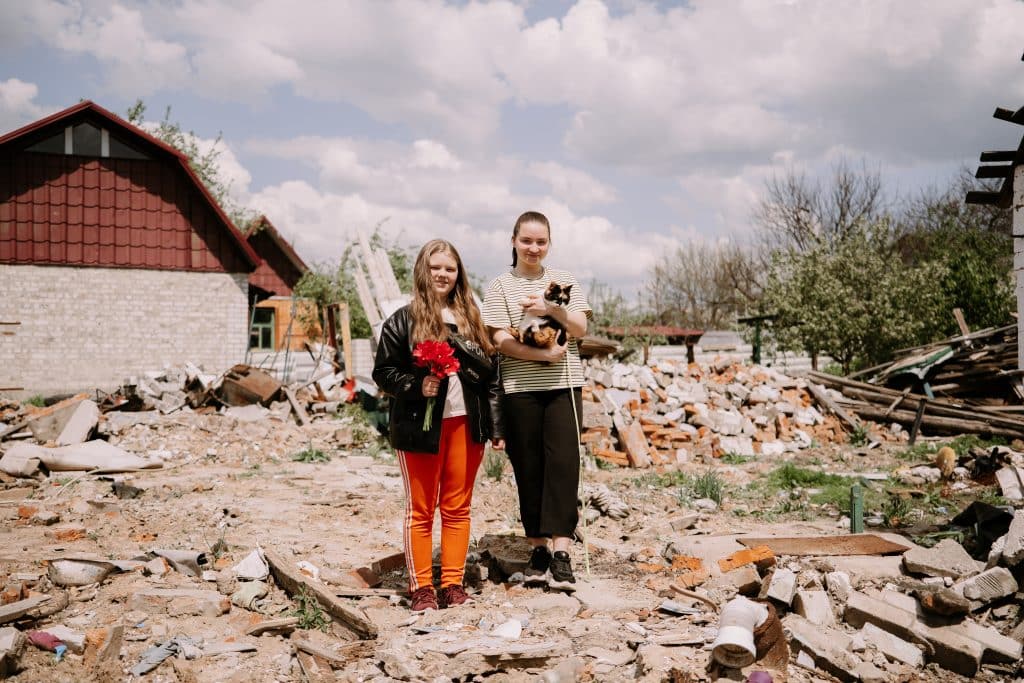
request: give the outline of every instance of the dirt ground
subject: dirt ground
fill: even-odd
[[[154,416],[109,435],[109,441],[133,453],[161,455],[167,465],[161,469],[107,476],[55,473],[44,479],[6,481],[6,496],[0,503],[0,574],[8,588],[29,574],[41,577],[26,584],[32,590],[69,600],[66,608],[40,620],[18,624],[24,630],[60,624],[81,632],[123,624],[124,638],[119,660],[97,665],[89,654],[69,653],[58,663],[53,654],[28,645],[12,682],[140,680],[128,673],[148,648],[179,635],[205,644],[252,644],[253,651],[170,658],[140,678],[155,682],[201,682],[447,680],[639,680],[704,681],[717,613],[702,602],[675,594],[668,585],[678,577],[664,557],[670,544],[709,563],[738,547],[734,535],[836,534],[847,531],[837,504],[815,501],[815,487],[775,490],[755,486],[784,462],[834,473],[889,473],[908,464],[905,447],[890,445],[870,450],[838,445],[774,458],[691,463],[663,473],[620,468],[585,471],[586,485],[602,484],[629,508],[621,520],[599,515],[582,529],[590,544],[576,543],[572,553],[581,589],[573,596],[493,580],[501,574],[488,555],[515,556],[514,539],[500,553],[495,538],[521,534],[510,467],[481,469],[474,498],[472,560],[469,573],[475,604],[414,616],[407,610],[402,567],[385,574],[378,594],[341,600],[363,611],[379,630],[377,639],[357,648],[354,634],[337,621],[321,630],[296,631],[297,635],[340,654],[334,670],[304,671],[288,635],[245,636],[245,629],[260,620],[293,614],[299,605],[270,579],[270,593],[251,610],[236,606],[220,616],[154,613],[132,608],[132,595],[148,588],[203,589],[230,595],[239,585],[230,569],[258,546],[336,576],[401,552],[403,497],[398,467],[386,448],[360,439],[366,434],[348,418],[322,418],[305,428],[275,418],[246,422],[215,415]],[[171,570],[162,576],[133,571],[112,573],[99,585],[63,589],[48,582],[46,560],[84,552],[120,560],[142,557],[153,548],[202,551],[209,581]],[[891,581],[891,558],[798,558],[779,558],[779,563],[816,575],[832,567],[850,570],[855,585],[882,587]],[[944,512],[954,515],[969,498],[988,494],[980,489],[912,498],[931,507],[896,506],[919,539]],[[725,486],[720,508],[701,512],[690,528],[682,518],[698,507],[694,479],[713,471]],[[933,666],[918,670],[867,654],[892,681],[958,681],[960,677]],[[700,590],[720,605],[736,591],[714,575]],[[795,655],[776,681],[830,680],[795,664]],[[523,625],[519,639],[496,640],[489,630],[512,619]],[[293,456],[317,448],[330,458],[325,462],[299,462]],[[118,498],[114,483],[128,483],[142,490],[135,498]],[[57,513],[60,520],[50,526],[31,521],[38,510]],[[692,609],[681,615],[662,609],[667,598]],[[983,670],[977,680],[1004,680],[999,674]],[[347,443],[355,426],[356,444]]]

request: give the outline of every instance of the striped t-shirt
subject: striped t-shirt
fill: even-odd
[[[485,326],[500,329],[518,326],[523,318],[522,299],[533,294],[543,294],[551,282],[572,286],[570,300],[566,306],[568,311],[584,311],[589,319],[592,314],[591,308],[579,284],[573,275],[567,271],[545,268],[541,276],[535,279],[529,279],[518,276],[510,271],[499,276],[491,283],[485,294],[482,315]],[[584,383],[577,340],[570,340],[566,353],[558,363],[551,363],[523,360],[501,355],[501,371],[505,393],[552,390],[568,388],[570,379],[566,364],[570,368],[572,387],[579,387]]]

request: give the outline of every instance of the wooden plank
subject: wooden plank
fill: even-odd
[[[793,537],[737,537],[737,542],[749,548],[767,546],[775,555],[800,556],[888,555],[905,553],[911,546],[894,543],[874,534],[851,534],[847,535],[836,535]]]
[[[900,395],[895,398],[892,402],[886,409],[884,415],[887,416],[902,402],[911,391],[912,387],[908,386]]]
[[[299,622],[299,617],[282,617],[282,618],[267,620],[259,622],[248,627],[245,631],[245,635],[257,636],[266,632],[277,631],[291,631],[295,629]]]
[[[852,429],[856,430],[861,426],[859,420],[851,416],[831,399],[823,388],[813,382],[808,382],[807,387],[816,400],[830,412],[836,415]]]
[[[967,325],[961,308],[958,307],[953,309],[953,315],[963,336],[967,336],[970,334],[970,330]]]
[[[355,261],[353,272],[357,290],[361,305],[369,323],[373,327],[379,324],[382,319],[377,304],[370,291],[369,284],[367,283],[366,276],[359,263]]]
[[[327,662],[331,665],[344,666],[354,658],[362,657],[368,649],[372,649],[372,644],[363,642],[346,643],[340,647],[340,651],[329,649],[316,644],[305,638],[301,638],[296,634],[291,641],[296,650],[310,654]]]
[[[352,379],[355,374],[353,366],[351,327],[349,304],[345,301],[337,303],[338,317],[337,323],[341,333],[343,358],[346,379]]]
[[[26,615],[33,610],[51,599],[49,596],[41,595],[10,603],[6,605],[0,606],[0,623],[6,623],[20,618]]]
[[[282,387],[288,401],[296,415],[300,424],[304,426],[310,424],[310,419],[302,405],[298,402],[293,390],[289,387]]]
[[[363,639],[375,639],[378,634],[377,627],[360,610],[352,608],[338,601],[333,594],[333,589],[304,575],[276,551],[265,549],[264,554],[276,582],[291,595],[297,594],[304,588],[317,599],[326,611]]]
[[[312,655],[296,648],[295,653],[298,662],[302,673],[307,683],[329,683],[336,680],[330,664]]]

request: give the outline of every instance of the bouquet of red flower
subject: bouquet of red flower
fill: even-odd
[[[424,340],[416,345],[413,351],[414,364],[419,367],[426,367],[430,373],[441,379],[459,370],[459,362],[455,355],[455,351],[446,341]],[[427,406],[422,427],[423,431],[429,431],[432,424],[432,414],[435,397],[427,397]]]

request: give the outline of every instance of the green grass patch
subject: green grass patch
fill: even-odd
[[[989,449],[995,446],[1004,446],[1008,444],[1006,439],[999,437],[994,437],[990,439],[985,439],[973,434],[956,436],[947,442],[922,442],[908,448],[897,456],[911,462],[931,462],[938,450],[944,446],[952,448],[958,457],[964,456],[973,448]]]
[[[307,448],[293,455],[291,461],[310,463],[325,462],[330,462],[330,455],[323,450],[313,447],[311,443]]]
[[[720,505],[725,496],[727,486],[719,474],[712,469],[708,469],[698,475],[693,475],[676,471],[660,474],[649,472],[631,480],[635,487],[660,488],[675,488],[677,497],[680,503],[684,505],[694,500],[705,498],[713,500]]]
[[[294,616],[299,618],[298,628],[304,630],[318,629],[326,633],[330,625],[330,619],[320,605],[316,597],[307,591],[304,585],[294,597],[295,601],[298,603],[296,609],[290,612],[287,616]]]
[[[844,483],[850,484],[853,482],[848,478],[819,471],[800,467],[788,462],[781,465],[769,473],[766,481],[770,487],[776,489],[813,488]]]
[[[979,448],[988,449],[994,446],[1004,446],[1009,444],[1006,439],[999,437],[994,437],[990,439],[985,439],[973,434],[967,434],[954,437],[948,444],[956,453],[958,457],[965,455],[973,448]]]
[[[499,481],[502,477],[505,469],[506,457],[503,453],[488,446],[486,449],[483,462],[483,466],[485,474],[494,481]]]
[[[747,456],[734,453],[726,453],[721,456],[720,461],[725,464],[734,465],[741,465],[754,460],[754,456]]]
[[[45,407],[45,401],[42,395],[37,394],[26,399],[23,402],[24,405],[29,405],[42,408]]]
[[[867,480],[841,476],[798,466],[792,463],[784,463],[760,479],[753,481],[745,490],[746,497],[754,503],[771,503],[770,507],[762,508],[753,515],[769,519],[795,513],[806,515],[808,505],[830,505],[847,515],[850,508],[850,488],[858,483],[863,487],[866,510],[879,510],[886,503],[886,494]]]

